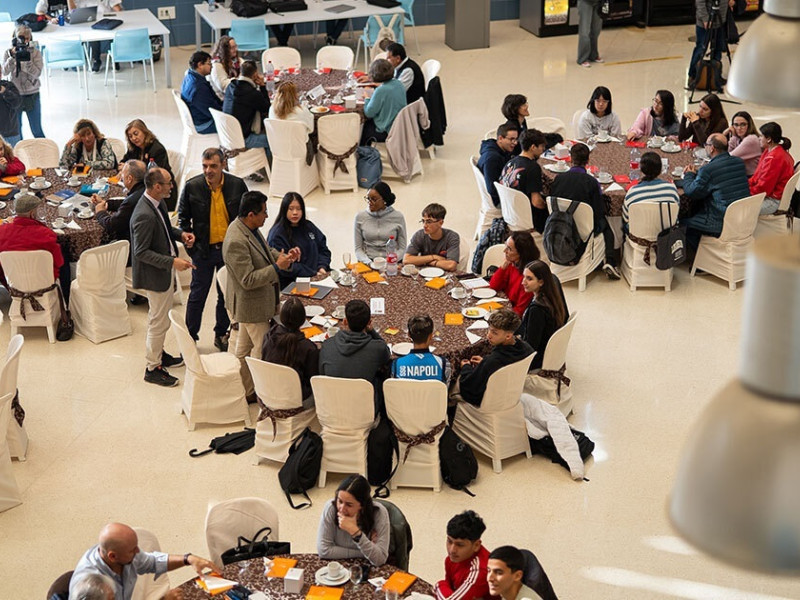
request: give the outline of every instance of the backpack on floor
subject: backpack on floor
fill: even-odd
[[[553,462],[558,464],[569,470],[569,467],[567,463],[558,452],[551,436],[546,436],[537,440],[529,437],[529,442],[532,454],[541,454],[548,458]],[[591,455],[595,447],[595,443],[584,433],[571,427],[571,431],[578,445],[580,457],[584,462]]]
[[[291,507],[295,509],[310,507],[312,503],[306,491],[315,485],[319,477],[321,466],[323,444],[320,436],[307,427],[291,445],[288,457],[278,474],[279,482]],[[290,494],[302,494],[307,501],[295,507]]]
[[[371,485],[376,486],[373,497],[378,498],[386,498],[391,494],[387,484],[395,472],[399,463],[399,444],[388,418],[382,416],[378,425],[369,432],[367,440],[367,479]]]
[[[577,264],[585,249],[586,243],[581,238],[574,218],[574,214],[580,203],[572,200],[566,212],[560,209],[557,198],[552,196],[548,198],[551,208],[551,212],[546,221],[543,236],[543,246],[550,261],[558,265],[568,266]]]
[[[189,455],[192,457],[199,457],[213,452],[218,454],[231,453],[238,455],[254,447],[255,441],[255,429],[245,427],[243,431],[227,433],[225,435],[213,438],[209,445],[208,449],[201,451],[194,449],[190,450]]]
[[[359,187],[368,189],[380,181],[383,170],[383,165],[381,165],[381,154],[378,149],[371,146],[359,146],[357,150],[356,169],[356,175]]]
[[[466,486],[476,478],[478,470],[478,465],[472,449],[455,434],[448,425],[444,430],[439,440],[439,454],[442,479],[452,488],[463,491],[471,496],[475,496]]]

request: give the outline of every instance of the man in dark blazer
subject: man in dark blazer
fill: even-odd
[[[137,160],[130,160],[125,163],[120,173],[120,179],[126,190],[127,196],[112,213],[108,207],[113,207],[113,200],[108,201],[95,195],[92,196],[92,200],[95,204],[96,219],[106,232],[112,241],[121,240],[131,241],[130,223],[135,207],[145,190],[144,179],[146,171],[146,166],[144,162]],[[128,264],[131,265],[131,257],[129,253]]]
[[[171,194],[172,182],[169,172],[162,168],[152,168],[145,175],[145,190],[133,213],[131,221],[132,245],[132,280],[134,288],[145,290],[149,305],[146,341],[146,356],[147,366],[144,378],[146,382],[168,387],[176,386],[179,380],[167,372],[166,367],[183,365],[182,356],[174,357],[165,352],[163,346],[170,323],[168,314],[173,301],[174,269],[181,271],[194,267],[191,262],[179,257],[175,242],[180,239],[188,249],[194,244],[194,234],[185,232],[170,225],[165,199]]]
[[[240,361],[240,370],[249,403],[255,401],[254,385],[244,357],[252,355],[260,359],[263,339],[268,329],[270,321],[277,312],[280,299],[279,270],[288,270],[292,263],[300,259],[300,251],[296,246],[286,253],[269,248],[259,230],[267,218],[266,197],[262,192],[250,191],[243,195],[237,219],[230,224],[223,245],[223,255],[228,275],[225,293],[225,304],[235,322],[239,325],[234,353]]]
[[[268,115],[270,107],[270,101],[263,76],[258,72],[258,68],[255,62],[250,59],[242,63],[240,76],[229,83],[225,91],[222,112],[234,116],[240,124],[246,148],[264,148],[269,156],[267,136],[264,130],[263,121]]]
[[[196,242],[188,252],[192,258],[194,267],[185,318],[187,329],[194,339],[198,339],[204,306],[216,272],[223,267],[222,246],[229,223],[238,216],[241,196],[248,191],[245,182],[240,178],[223,171],[224,157],[219,148],[208,148],[203,152],[202,159],[203,174],[192,178],[187,182],[181,195],[178,208],[179,224],[182,231],[194,233]],[[214,329],[214,345],[221,351],[227,351],[230,321],[225,307],[223,293],[217,285],[216,323]]]

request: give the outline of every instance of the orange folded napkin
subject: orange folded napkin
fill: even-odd
[[[311,287],[308,292],[303,292],[299,291],[296,287],[294,287],[291,292],[292,295],[297,295],[301,296],[312,297],[317,293],[318,289],[316,288]]]
[[[26,172],[27,176],[34,177],[43,175],[43,172],[41,168],[31,168],[33,169],[28,169]]]
[[[0,188],[0,197],[4,197],[9,195],[13,189],[14,188]]]
[[[492,301],[493,302],[489,302],[482,304],[478,306],[484,308],[488,311],[491,311],[503,308],[503,304],[498,302]]]
[[[381,281],[385,281],[385,279],[379,272],[375,271],[370,271],[363,274],[363,279],[369,283],[376,283]]]
[[[464,316],[460,313],[447,313],[444,317],[444,325],[462,325]]]
[[[2,178],[2,181],[11,184],[15,184],[19,181],[19,177],[15,176],[8,176]]]
[[[397,591],[398,595],[402,595],[414,582],[417,578],[416,576],[405,572],[395,571],[383,585],[383,589],[391,589]]]
[[[110,183],[115,185],[120,183],[120,177],[117,175],[113,176],[108,179],[109,184]]]
[[[447,283],[445,279],[441,277],[436,277],[425,283],[425,285],[433,289],[440,289],[446,285]]]
[[[361,262],[357,262],[356,264],[355,262],[355,268],[357,272],[357,273],[362,274],[372,270],[371,269],[370,267]]]
[[[216,596],[232,589],[236,584],[236,582],[222,578],[218,573],[210,573],[210,574],[198,577],[195,579],[197,586],[208,593],[212,596]]]
[[[323,330],[316,326],[312,326],[301,330],[307,339],[323,333]],[[287,571],[290,567],[287,567]]]
[[[281,578],[285,577],[287,572],[297,564],[297,559],[280,557],[272,558],[272,566],[270,570],[266,575],[270,577],[277,577]],[[309,337],[307,333],[305,337]],[[311,329],[318,329],[316,328],[308,328]]]
[[[341,587],[311,586],[306,596],[306,600],[339,600],[343,594],[344,589]]]
[[[389,335],[395,335],[399,333],[401,331],[398,329],[393,327],[389,327],[384,330],[384,334],[385,333]]]

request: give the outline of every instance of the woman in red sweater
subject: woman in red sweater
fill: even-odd
[[[525,265],[540,258],[540,252],[529,232],[518,231],[511,234],[505,244],[504,252],[505,260],[503,264],[492,276],[489,284],[491,288],[505,293],[512,305],[514,311],[521,317],[531,300],[533,295],[525,291],[522,285],[522,276]]]
[[[773,214],[778,208],[787,182],[794,173],[794,161],[788,151],[791,147],[791,141],[787,138],[783,137],[780,125],[774,122],[768,122],[760,127],[760,140],[763,152],[755,171],[749,180],[750,194],[755,195],[763,192],[767,194],[761,208],[760,214],[765,215]]]
[[[16,175],[24,173],[26,169],[24,164],[14,155],[12,147],[0,136],[0,177]]]

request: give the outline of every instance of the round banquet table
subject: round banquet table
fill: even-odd
[[[71,220],[81,229],[65,227],[62,234],[57,231],[57,240],[61,246],[68,254],[64,259],[76,262],[83,251],[101,245],[107,238],[105,231],[94,217],[87,219],[78,218],[76,210]],[[54,205],[47,201],[47,196],[64,189],[69,189],[77,193],[80,188],[67,186],[66,177],[57,176],[55,168],[42,169],[42,174],[52,186],[42,190],[36,190],[29,187],[34,178],[26,176],[24,186],[29,188],[29,192],[45,199],[39,214],[43,217],[45,224],[51,227],[53,222],[58,216],[58,206]],[[5,219],[12,216],[13,198],[23,184],[18,182],[15,189],[2,199],[7,205],[0,210],[0,218]],[[95,182],[98,177],[112,177],[116,172],[109,170],[104,171],[93,170],[89,177],[82,178],[82,183],[91,184]],[[108,197],[120,196],[123,192],[123,187],[109,182],[109,190]],[[71,217],[66,217],[65,221],[69,222]]]
[[[299,92],[304,93],[320,85],[324,88],[328,95],[332,97],[343,90],[347,81],[347,71],[343,70],[333,69],[326,73],[309,68],[301,68],[298,72],[292,73],[285,71],[276,74],[276,85],[282,82],[289,81],[295,83]],[[354,109],[346,109],[342,104],[334,110],[323,113],[314,113],[315,119],[328,114],[336,114],[346,112],[356,112],[360,114],[362,121],[364,120],[363,111],[363,102],[359,101]],[[315,102],[310,101],[310,107],[321,105],[322,98]]]
[[[262,591],[272,600],[297,600],[307,594],[311,585],[315,585],[315,572],[326,565],[331,561],[321,559],[317,554],[292,554],[287,557],[298,559],[295,567],[304,569],[304,585],[300,594],[285,593],[282,578],[267,578],[264,573],[264,561],[260,558],[230,564],[222,568],[222,577],[239,583],[253,592]],[[342,586],[344,590],[343,600],[377,600],[375,588],[366,581],[356,586],[349,581]],[[213,597],[198,587],[194,578],[180,585],[184,600],[199,600]],[[414,592],[434,596],[433,587],[418,577],[403,596]],[[379,577],[388,578],[397,568],[390,565],[384,565],[380,567],[370,567],[368,578]],[[337,561],[347,568],[355,564],[367,564],[364,559],[341,559]],[[244,567],[245,571],[241,575],[239,570]],[[383,600],[382,593],[379,600]]]
[[[454,283],[437,290],[425,286],[426,280],[420,275],[416,281],[411,277],[399,274],[393,277],[385,276],[388,285],[380,283],[368,283],[360,275],[355,289],[339,285],[320,301],[298,296],[305,305],[321,305],[325,310],[325,315],[329,317],[337,306],[346,305],[349,300],[362,298],[368,305],[372,297],[383,297],[385,301],[385,315],[372,315],[372,326],[388,344],[411,342],[407,332],[407,322],[410,317],[420,314],[427,314],[433,319],[435,327],[440,333],[441,341],[434,340],[435,353],[451,361],[455,375],[460,369],[460,360],[475,355],[485,355],[490,350],[486,338],[487,328],[470,331],[482,339],[472,345],[466,335],[466,329],[476,321],[464,316],[462,325],[443,325],[445,313],[461,313],[462,307],[460,301],[453,299],[448,293]],[[384,332],[388,327],[400,330],[397,334],[391,335]],[[471,297],[465,306],[474,306],[479,299]]]

